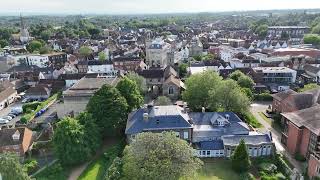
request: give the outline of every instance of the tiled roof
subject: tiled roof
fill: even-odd
[[[237,146],[242,139],[245,141],[245,144],[250,145],[255,145],[267,143],[271,143],[272,141],[269,135],[267,134],[258,134],[256,135],[233,135],[223,136],[222,138],[224,145],[235,146]]]
[[[224,144],[222,140],[215,140],[211,141],[204,141],[196,143],[195,142],[196,149],[203,150],[223,150],[224,148]]]
[[[179,129],[183,129],[192,128],[191,124],[188,122],[189,118],[187,114],[183,112],[183,108],[182,108],[178,106],[171,105],[169,106],[158,106],[150,107],[146,109],[141,108],[136,111],[132,112],[129,116],[125,133],[128,134],[133,134],[140,133],[147,130],[158,130]],[[146,121],[143,117],[144,113],[148,113],[148,118]]]
[[[29,136],[29,139],[32,135],[32,131],[26,128],[15,128],[13,129],[4,129],[0,130],[0,146],[21,145],[19,144],[22,144],[24,138],[27,138],[24,136]],[[12,135],[16,133],[17,129],[19,131],[20,135],[20,136],[19,140],[13,140],[13,139]]]
[[[290,89],[289,90],[283,91],[272,95],[272,97],[278,100],[279,101],[281,101],[285,99],[291,95],[294,94],[296,94],[296,92]]]

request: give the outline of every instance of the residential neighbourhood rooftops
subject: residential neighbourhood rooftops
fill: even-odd
[[[297,111],[286,113],[282,113],[283,116],[288,119],[292,122],[297,126],[300,127],[304,126],[311,130],[314,133],[318,135],[320,135],[320,105],[318,105],[309,108]]]

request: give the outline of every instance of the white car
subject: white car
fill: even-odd
[[[1,118],[5,119],[9,120],[9,121],[13,119],[11,116],[5,116]]]
[[[0,118],[0,124],[5,124],[9,122],[7,119],[4,119]]]

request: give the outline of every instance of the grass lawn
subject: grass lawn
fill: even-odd
[[[222,159],[205,160],[204,158],[204,165],[202,170],[198,173],[197,178],[199,180],[235,180],[239,179],[239,174],[235,172],[231,169],[231,165],[230,161]]]
[[[58,161],[48,167],[38,174],[33,177],[37,179],[35,180],[67,180],[71,169],[70,168],[62,167]]]
[[[87,168],[81,175],[78,179],[79,180],[90,180],[92,179],[99,180],[103,179],[104,174],[107,168],[108,163],[106,163],[105,158],[104,160],[103,153],[98,159],[90,164]]]

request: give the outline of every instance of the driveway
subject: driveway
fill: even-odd
[[[262,124],[263,128],[259,128],[258,131],[265,132],[270,132],[272,133],[272,137],[276,147],[277,151],[287,157],[287,158],[294,167],[301,173],[303,172],[304,168],[301,162],[299,162],[296,160],[295,160],[293,156],[286,151],[285,147],[282,145],[281,140],[281,133],[276,130],[260,116],[259,112],[265,112],[266,110],[272,102],[253,102],[250,107],[250,110],[251,112],[261,124]]]

